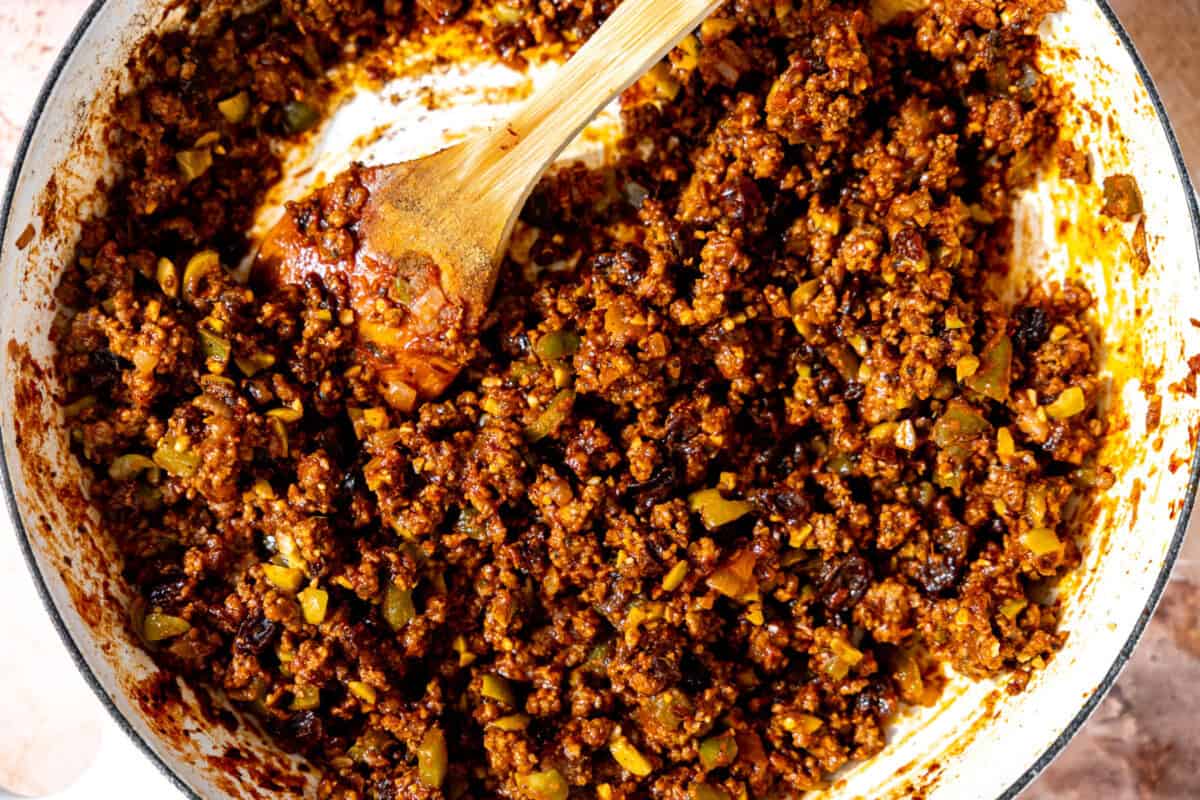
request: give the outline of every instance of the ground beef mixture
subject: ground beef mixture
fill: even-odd
[[[795,797],[885,746],[884,725],[905,706],[934,700],[946,666],[972,677],[1004,675],[1015,692],[1061,643],[1052,581],[1080,562],[1066,510],[1083,490],[1108,480],[1089,460],[1102,436],[1087,290],[1072,284],[1037,287],[1014,308],[987,289],[1008,266],[1012,196],[1056,156],[1058,96],[1034,66],[1035,29],[1057,0],[940,0],[917,14],[835,0],[732,0],[623,99],[626,134],[610,167],[567,166],[545,178],[531,200],[469,365],[438,400],[406,404],[370,364],[345,285],[332,276],[275,289],[236,281],[231,268],[251,251],[245,235],[262,192],[280,173],[277,143],[315,125],[322,112],[331,64],[445,25],[512,63],[536,45],[578,46],[616,5],[606,0],[282,0],[193,36],[150,40],[138,56],[139,89],[118,99],[110,144],[122,176],[107,190],[108,212],[89,221],[62,284],[58,360],[77,456],[94,474],[92,494],[139,596],[132,623],[164,667],[222,691],[322,769],[322,798],[661,798],[668,800]],[[363,192],[353,171],[320,201],[295,206],[332,261],[352,257]],[[1109,202],[1132,214],[1134,194],[1116,185]]]

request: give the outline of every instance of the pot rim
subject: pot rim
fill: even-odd
[[[997,800],[1014,800],[1064,751],[1067,745],[1083,727],[1112,688],[1134,652],[1161,599],[1184,542],[1200,483],[1200,442],[1193,453],[1186,496],[1170,544],[1157,577],[1137,622],[1102,680],[1062,732],[1040,757],[1004,791],[997,795]],[[49,591],[35,557],[29,535],[20,515],[3,442],[0,438],[0,489],[22,553],[40,598],[58,634],[82,677],[119,727],[175,787],[192,800],[203,800],[154,749],[150,742],[136,730],[107,693],[71,635]],[[23,171],[28,152],[50,97],[61,78],[66,65],[109,0],[92,0],[57,56],[41,88],[18,144],[0,210],[0,244],[5,240],[19,177]],[[1130,35],[1107,0],[1093,0],[1127,52],[1148,95],[1167,140],[1178,177],[1186,195],[1194,248],[1200,262],[1200,207],[1181,148],[1156,85]]]

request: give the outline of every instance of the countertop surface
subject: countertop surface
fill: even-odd
[[[1159,610],[1136,653],[1111,694],[1069,748],[1023,796],[1024,800],[1142,800],[1200,798],[1200,612],[1200,521],[1192,519],[1193,530]],[[78,675],[38,599],[6,517],[0,520],[0,659],[0,683],[7,699],[0,706],[0,786],[14,780],[63,800],[116,797],[165,799],[181,796],[115,725]],[[1200,82],[1200,0],[1112,0],[1155,76],[1193,171],[1200,170]],[[0,165],[0,175],[6,175],[24,123],[57,52],[89,0],[0,0]]]

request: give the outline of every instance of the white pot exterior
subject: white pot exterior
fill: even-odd
[[[1047,22],[1043,69],[1070,88],[1079,102],[1071,126],[1077,142],[1092,153],[1095,185],[1080,187],[1049,176],[1021,201],[1017,216],[1016,265],[1007,288],[1018,292],[1026,276],[1079,275],[1096,295],[1104,374],[1110,378],[1110,403],[1127,425],[1112,435],[1102,457],[1119,477],[1113,489],[1082,517],[1085,566],[1064,584],[1066,646],[1021,694],[1009,697],[1000,684],[953,681],[938,707],[911,712],[895,725],[890,746],[880,757],[845,772],[827,794],[835,798],[927,796],[943,800],[1012,797],[1057,754],[1114,682],[1152,612],[1180,546],[1196,486],[1195,436],[1200,428],[1200,400],[1168,387],[1188,376],[1187,358],[1200,353],[1200,284],[1195,203],[1178,149],[1143,69],[1107,7],[1090,0],[1067,0],[1067,10]],[[101,0],[88,13],[50,79],[16,162],[0,239],[0,427],[10,507],[50,608],[86,677],[129,732],[186,791],[204,797],[258,797],[262,776],[290,775],[297,783],[268,791],[269,795],[311,794],[312,771],[276,751],[245,722],[236,734],[210,721],[187,688],[177,697],[127,631],[124,609],[128,599],[113,550],[96,531],[96,518],[73,511],[85,491],[50,384],[35,378],[36,364],[50,371],[54,286],[74,244],[95,181],[109,169],[96,136],[106,103],[123,80],[128,53],[147,31],[176,22],[161,11],[169,0]],[[347,150],[345,130],[373,129],[372,113],[396,114],[394,105],[365,106],[339,115],[317,144],[339,158],[391,158],[435,149],[443,131],[428,123],[368,152]],[[1116,172],[1135,175],[1143,193],[1150,268],[1139,276],[1129,253],[1133,229],[1098,216],[1100,182]],[[503,109],[478,99],[446,112],[445,126],[467,128],[494,117]],[[1161,425],[1148,433],[1143,381],[1162,398]],[[462,75],[435,78],[449,92]],[[16,245],[31,224],[36,235],[23,249]]]

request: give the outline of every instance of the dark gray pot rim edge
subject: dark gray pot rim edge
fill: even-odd
[[[1041,756],[1023,774],[998,796],[998,800],[1013,800],[1062,753],[1066,746],[1085,724],[1114,685],[1141,638],[1162,596],[1184,541],[1200,480],[1200,449],[1198,445],[1192,461],[1188,489],[1176,529],[1159,574],[1137,623],[1100,684],[1091,694],[1067,727]],[[108,695],[72,637],[52,599],[33,552],[29,536],[20,516],[3,445],[0,440],[0,480],[3,484],[5,504],[18,535],[18,541],[44,606],[78,670],[116,723],[171,783],[190,799],[202,800],[199,794],[186,784],[132,725]],[[0,214],[0,244],[5,240],[17,184],[36,129],[65,66],[108,0],[92,0],[55,61],[41,89],[16,151]],[[1196,251],[1200,261],[1200,211],[1180,146],[1155,83],[1129,35],[1107,0],[1095,0],[1132,60],[1166,136],[1187,201]]]

